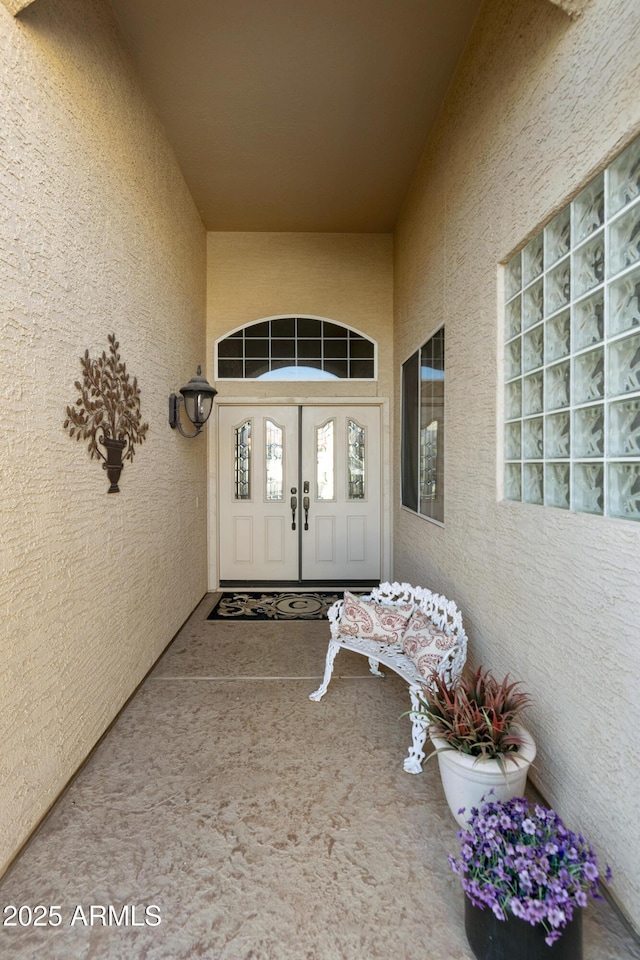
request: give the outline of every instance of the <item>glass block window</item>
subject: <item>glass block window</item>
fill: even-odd
[[[373,341],[347,327],[325,320],[306,317],[281,317],[257,322],[231,334],[218,342],[216,355],[217,379],[269,379],[274,380],[375,379],[376,345]]]
[[[505,273],[505,381],[504,488],[506,499],[640,521],[640,143],[638,139],[590,184],[508,263]]]
[[[444,327],[438,332],[407,360],[402,367],[402,446],[401,454],[402,472],[402,504],[419,514],[433,520],[444,523],[444,454],[445,398]]]

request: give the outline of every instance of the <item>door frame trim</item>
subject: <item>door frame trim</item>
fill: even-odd
[[[219,589],[219,555],[218,516],[219,506],[217,494],[218,480],[218,408],[225,406],[333,406],[355,407],[359,406],[376,407],[380,408],[381,494],[381,582],[390,581],[392,566],[392,508],[391,439],[390,403],[388,398],[362,396],[354,397],[333,396],[319,397],[298,396],[290,397],[222,397],[218,394],[215,405],[215,416],[210,417],[207,427],[209,473],[207,486],[208,492],[207,529],[208,537],[208,590],[212,592]]]

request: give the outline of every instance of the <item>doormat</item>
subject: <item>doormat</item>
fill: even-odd
[[[343,592],[316,591],[295,593],[223,592],[206,619],[210,620],[276,620],[321,619],[326,618],[328,608],[336,601],[343,598]]]

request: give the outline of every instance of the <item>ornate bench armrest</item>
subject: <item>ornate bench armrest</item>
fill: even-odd
[[[339,635],[339,625],[345,600],[341,599],[334,602],[327,610],[327,616],[329,621],[331,634],[334,639],[337,639]]]

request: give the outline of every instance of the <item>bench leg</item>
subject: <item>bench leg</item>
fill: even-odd
[[[419,715],[421,705],[418,696],[418,688],[411,686],[409,688],[412,710],[413,711],[410,715],[412,724],[412,744],[404,761],[404,770],[409,773],[417,774],[422,772],[422,762],[425,758],[425,754],[423,748],[426,738],[427,732],[427,722],[425,717]]]
[[[379,669],[379,662],[373,658],[368,658],[369,668],[370,666],[370,672],[374,675],[380,677],[384,677],[384,675]]]
[[[329,642],[326,656],[324,676],[321,685],[316,691],[309,695],[309,699],[315,701],[320,701],[326,692],[332,675],[334,660],[340,648],[340,644],[332,638]]]

